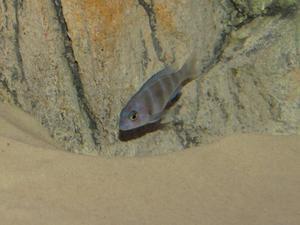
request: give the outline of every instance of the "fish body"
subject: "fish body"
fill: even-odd
[[[145,125],[151,123],[157,122],[161,117],[168,103],[179,93],[182,86],[183,82],[191,78],[191,75],[188,70],[190,66],[190,63],[186,63],[182,68],[177,71],[171,68],[172,67],[167,67],[155,74],[149,79],[148,79],[135,95],[131,98],[127,104],[122,110],[120,114],[119,129],[124,131],[134,129]]]

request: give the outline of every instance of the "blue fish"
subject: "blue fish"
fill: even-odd
[[[187,61],[179,70],[175,70],[170,67],[167,67],[158,72],[148,79],[134,96],[133,96],[122,110],[120,114],[119,129],[123,131],[131,130],[151,123],[154,123],[160,120],[168,103],[178,95],[185,81],[191,80],[195,78],[195,64],[196,58],[195,54],[191,54],[193,55]]]

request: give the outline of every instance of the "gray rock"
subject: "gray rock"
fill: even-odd
[[[174,1],[156,1],[152,0],[124,1],[118,0],[105,2],[72,0],[68,1],[32,1],[4,1],[0,2],[0,46],[2,54],[0,58],[0,100],[16,105],[36,118],[48,129],[52,137],[70,151],[86,154],[101,154],[106,156],[123,155],[128,156],[165,153],[212,141],[216,138],[236,132],[257,132],[275,134],[300,134],[300,19],[298,7],[295,1],[254,1],[255,5],[245,5],[245,1],[178,0]],[[145,131],[137,131],[120,139],[118,128],[118,119],[119,113],[128,100],[151,75],[168,65],[179,68],[192,51],[197,51],[198,79],[189,83],[183,88],[181,97],[167,112],[164,126],[154,127]],[[260,11],[258,5],[263,4],[267,7]]]

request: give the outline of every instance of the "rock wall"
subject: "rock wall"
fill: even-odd
[[[37,0],[0,0],[0,46],[2,54],[0,58],[0,100],[17,106],[36,117],[49,131],[52,137],[68,150],[85,154],[101,154],[106,156],[158,154],[181,149],[214,140],[217,136],[223,136],[235,132],[261,132],[275,134],[287,134],[300,133],[300,17],[297,1],[253,1],[250,5],[249,1],[176,0],[172,1],[160,0]],[[135,131],[124,137],[120,136],[118,128],[118,119],[119,113],[128,100],[151,75],[168,65],[179,68],[192,51],[197,52],[197,63],[198,79],[189,83],[183,88],[181,98],[166,112],[166,120],[163,125],[144,130]]]

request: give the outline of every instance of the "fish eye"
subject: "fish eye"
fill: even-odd
[[[137,114],[139,114],[135,111],[131,111],[128,117],[131,121],[133,121],[137,118]]]

